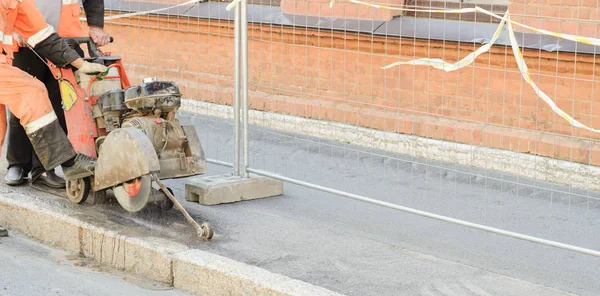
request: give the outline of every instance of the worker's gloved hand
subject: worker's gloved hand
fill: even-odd
[[[105,66],[100,64],[94,63],[92,63],[85,61],[82,67],[79,68],[79,71],[81,71],[86,74],[94,74],[103,73],[107,71],[109,69]]]

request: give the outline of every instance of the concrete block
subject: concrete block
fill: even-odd
[[[117,225],[104,219],[82,215],[75,210],[62,208],[43,203],[39,205],[36,201],[23,194],[14,193],[4,194],[0,193],[0,226],[7,226],[48,244],[65,249],[102,263],[157,281],[169,284],[197,295],[300,295],[320,296],[341,295],[326,289],[281,275],[276,274],[260,268],[200,250],[192,249],[185,245],[166,239],[144,234],[136,228]]]
[[[301,296],[342,295],[329,290],[281,275],[275,274],[263,269],[213,254],[198,250],[189,250],[176,254],[173,260],[174,287],[198,295],[213,295],[217,296],[242,295],[246,296],[259,295],[296,295]]]
[[[153,237],[147,237],[143,239],[129,237],[121,235],[117,232],[104,229],[90,225],[85,225],[82,230],[81,242],[83,255],[98,262],[145,277],[157,281],[169,284],[173,284],[173,277],[171,267],[172,261],[171,257],[175,253],[189,249],[186,246],[159,238]]]
[[[24,195],[16,193],[0,194],[0,226],[7,226],[12,230],[18,231],[45,243],[77,254],[81,254],[95,261],[157,281],[169,284],[173,284],[172,261],[173,254],[190,249],[187,246],[160,238],[153,237],[133,238],[122,234],[128,231],[108,221],[96,221],[92,219],[86,222],[65,213],[51,206],[38,205]],[[110,230],[93,224],[108,226],[117,230]]]
[[[124,250],[125,262],[124,270],[164,283],[173,284],[172,259],[174,254],[190,249],[186,246],[160,238],[151,237],[140,239],[127,239],[124,243]]]
[[[55,212],[27,201],[27,197],[14,193],[0,195],[0,223],[9,228],[20,232],[32,237],[44,243],[55,246],[68,251],[76,253],[80,251],[79,234],[82,223],[62,213]],[[16,198],[9,198],[14,195],[19,196]]]
[[[278,196],[283,194],[283,181],[261,176],[251,174],[245,179],[237,176],[229,175],[201,176],[189,179],[186,183],[185,188],[185,197],[187,201],[194,202],[198,202],[203,205],[212,205],[226,203],[231,203],[245,200],[249,200],[268,197]]]
[[[125,258],[124,253],[123,238],[118,237],[117,233],[110,231],[91,225],[86,225],[82,227],[80,239],[81,241],[81,253],[86,257],[101,263],[121,269],[124,269],[124,262]]]

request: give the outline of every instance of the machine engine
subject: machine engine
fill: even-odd
[[[205,173],[206,169],[204,154],[194,126],[182,126],[176,118],[176,113],[181,104],[181,94],[175,82],[159,81],[149,81],[140,85],[132,86],[124,90],[111,90],[101,95],[94,106],[94,117],[100,130],[105,129],[107,134],[116,129],[132,127],[140,130],[149,138],[158,157],[160,164],[160,170],[158,174],[161,179],[183,177]],[[97,150],[100,150],[105,137],[99,137],[96,141]]]

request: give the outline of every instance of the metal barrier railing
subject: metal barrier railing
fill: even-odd
[[[600,256],[600,251],[554,241],[488,226],[416,209],[378,200],[364,196],[288,177],[275,173],[249,167],[248,126],[249,126],[248,107],[248,19],[247,0],[241,0],[234,7],[235,12],[234,19],[234,40],[235,56],[234,83],[235,87],[233,104],[234,122],[234,164],[214,159],[207,159],[208,162],[233,168],[233,174],[247,179],[250,173],[272,178],[316,190],[400,211],[449,223],[522,240],[593,256]],[[242,141],[240,143],[240,129]]]
[[[188,56],[191,61],[178,62],[173,69],[159,63],[149,54],[144,55],[146,36],[138,36],[135,58],[144,61],[135,63],[138,72],[164,71],[165,76],[181,77],[184,85],[198,91],[192,97],[201,98],[209,91],[218,91],[197,86],[208,82],[229,87],[233,76],[233,149],[217,150],[217,154],[233,154],[232,162],[213,156],[210,163],[232,167],[234,175],[247,179],[251,173],[364,202],[457,225],[594,256],[600,255],[599,251],[521,233],[463,219],[452,218],[452,214],[443,215],[374,198],[367,190],[351,190],[350,186],[324,185],[308,178],[259,166],[250,160],[252,148],[249,140],[251,109],[308,118],[304,121],[282,120],[283,124],[302,126],[286,132],[299,132],[303,137],[337,133],[334,140],[378,150],[371,152],[277,133],[297,141],[316,142],[321,156],[329,157],[333,148],[356,153],[356,166],[365,165],[361,158],[375,155],[396,161],[399,157],[388,157],[387,153],[407,154],[411,157],[443,161],[451,159],[456,163],[479,168],[489,167],[514,174],[506,177],[468,171],[469,177],[496,181],[502,186],[518,188],[515,197],[519,198],[519,186],[531,191],[548,190],[552,207],[553,194],[573,196],[589,201],[594,199],[589,193],[575,194],[573,189],[557,189],[552,185],[530,185],[528,179],[561,182],[566,185],[583,184],[597,190],[599,185],[589,179],[578,179],[568,174],[579,169],[566,170],[576,164],[588,165],[581,174],[595,175],[597,171],[587,170],[600,162],[595,156],[599,135],[579,130],[564,121],[562,115],[573,113],[585,125],[592,126],[595,120],[593,99],[588,106],[572,98],[559,104],[565,111],[556,116],[530,87],[533,82],[553,82],[554,90],[542,87],[552,99],[569,92],[559,87],[571,81],[571,93],[589,91],[594,98],[595,47],[560,41],[559,48],[573,53],[574,66],[559,66],[558,53],[543,50],[553,45],[523,41],[538,35],[516,32],[513,40],[501,29],[495,46],[487,46],[487,52],[479,51],[481,63],[464,65],[482,40],[489,41],[498,23],[487,23],[484,31],[479,24],[460,22],[460,17],[454,17],[451,22],[462,33],[451,35],[448,30],[431,31],[445,19],[398,18],[386,14],[387,22],[359,19],[359,13],[337,19],[334,15],[338,10],[325,12],[328,1],[308,1],[320,6],[317,16],[307,16],[308,4],[296,5],[291,16],[271,7],[249,10],[245,0],[234,6],[233,17],[224,13],[222,3],[205,3],[206,11],[194,12],[191,7],[175,11],[163,6],[164,15],[153,17],[140,17],[128,23],[116,21],[116,31],[125,26],[145,29],[151,34],[165,30],[185,34],[186,40],[167,45],[167,51],[174,56]],[[515,39],[520,43],[512,48],[521,58],[519,65],[535,61],[539,70],[524,81],[522,71],[505,66],[515,60],[508,48]],[[422,56],[460,61],[451,67],[464,68],[459,72],[446,72],[448,64],[436,64],[444,70],[410,65]],[[404,161],[411,173],[425,167],[425,188],[432,180],[427,178],[427,170],[441,167],[423,160]],[[270,80],[248,71],[262,66],[248,59],[251,51],[254,57],[271,66],[265,74],[276,77]],[[424,143],[429,140],[446,140],[440,148],[427,150]],[[230,42],[232,36],[234,45],[232,54],[206,40],[222,44]],[[229,105],[227,93],[207,101],[221,105]],[[503,149],[492,153],[498,158],[478,158],[476,154],[490,152],[479,148]],[[374,72],[401,59],[403,68]],[[442,50],[433,55],[429,52],[444,46],[452,47],[457,56]],[[576,144],[589,148],[564,152],[565,148]],[[255,93],[262,91],[269,93],[274,97],[267,101]],[[233,56],[233,67],[219,63]],[[455,168],[447,170],[457,175],[465,171]],[[180,48],[193,47],[194,56]],[[318,127],[315,122],[336,122]],[[340,124],[350,125],[351,129],[341,130]],[[460,145],[468,145],[474,148],[454,149]],[[381,12],[374,9],[365,13],[374,15]],[[519,154],[504,155],[506,151],[523,152]],[[544,135],[531,140],[538,130]],[[535,155],[547,158],[543,160],[532,160]],[[233,19],[233,37],[228,26]],[[454,125],[443,125],[443,120],[452,121]],[[257,100],[250,99],[249,87]],[[534,73],[537,67],[530,65],[529,71]],[[399,134],[409,135],[398,141]],[[580,69],[566,74],[572,67]],[[483,80],[476,76],[487,73]],[[515,19],[527,16],[514,14]],[[580,77],[577,71],[587,72]],[[273,10],[273,15],[263,15]],[[471,156],[463,157],[470,150]],[[260,108],[251,108],[253,103]]]

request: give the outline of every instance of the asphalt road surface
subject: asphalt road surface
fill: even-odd
[[[284,196],[208,207],[188,202],[183,203],[195,219],[212,223],[217,234],[212,242],[197,242],[192,229],[176,209],[165,213],[152,208],[137,214],[126,213],[116,205],[76,205],[74,211],[95,211],[104,213],[120,223],[133,223],[205,250],[350,295],[562,295],[567,292],[583,295],[597,295],[600,290],[600,259],[593,257],[449,224],[285,183]],[[597,193],[574,189],[483,170],[389,154],[297,135],[286,135],[267,129],[250,126],[250,167],[276,172],[290,177],[430,212],[593,249],[600,250],[600,204]],[[231,123],[220,119],[196,116],[182,116],[182,122],[195,124],[208,157],[231,162],[233,141]],[[41,202],[69,204],[64,198],[38,193],[37,189],[23,188],[24,192],[38,196]],[[183,201],[185,179],[165,181]],[[230,168],[209,164],[209,174],[231,173]],[[519,159],[506,159],[513,163]]]
[[[188,294],[178,291],[159,283],[143,279],[90,261],[64,251],[49,247],[15,233],[11,232],[9,237],[0,237],[0,295],[13,296],[49,295],[88,296],[136,295],[145,296],[183,296]]]

